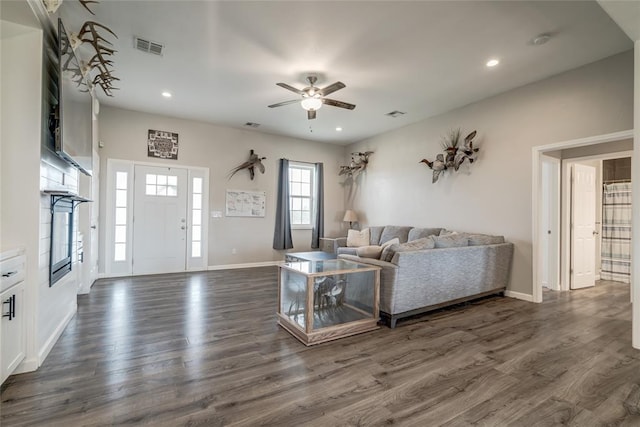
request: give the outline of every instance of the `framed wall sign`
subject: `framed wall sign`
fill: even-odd
[[[156,130],[148,130],[148,157],[177,160],[178,156],[178,133]]]

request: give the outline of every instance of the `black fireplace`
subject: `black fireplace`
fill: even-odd
[[[79,203],[92,201],[66,192],[57,192],[47,191],[51,196],[51,226],[50,249],[50,277],[49,286],[52,286],[63,277],[72,270],[72,264],[74,213],[75,208]]]

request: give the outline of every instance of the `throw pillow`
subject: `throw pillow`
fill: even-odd
[[[402,226],[385,226],[383,230],[379,240],[380,244],[384,243],[394,238],[398,238],[401,243],[406,242],[408,238],[408,233],[412,227]]]
[[[358,256],[364,258],[370,258],[379,259],[381,255],[383,248],[382,246],[372,245],[367,246],[362,246],[357,248],[356,251]]]
[[[398,238],[394,238],[382,244],[382,252],[380,256],[381,261],[382,260],[386,260],[387,257],[391,246],[395,245],[400,244],[400,242]],[[392,254],[391,257],[393,256]]]
[[[435,244],[434,241],[431,237],[425,237],[408,242],[404,243],[397,243],[389,245],[384,248],[380,259],[384,261],[391,262],[396,252],[405,252],[421,250],[426,249],[433,249]]]
[[[469,245],[469,238],[465,235],[452,234],[448,235],[434,237],[435,248],[442,248],[463,247]]]
[[[488,245],[496,244],[505,243],[505,240],[503,236],[499,236],[480,234],[468,234],[469,242],[469,246]]]
[[[360,231],[352,229],[348,230],[347,241],[347,247],[351,247],[368,246],[370,243],[369,229],[367,228]]]
[[[408,241],[413,241],[422,238],[430,236],[438,236],[442,229],[440,228],[414,228],[409,231],[408,236]]]

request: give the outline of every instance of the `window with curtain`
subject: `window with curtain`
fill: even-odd
[[[309,228],[313,227],[314,215],[314,199],[317,192],[315,180],[315,165],[290,162],[289,167],[289,208],[292,228]]]

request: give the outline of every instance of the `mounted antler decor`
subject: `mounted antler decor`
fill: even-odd
[[[462,147],[460,147],[460,137],[461,133],[460,129],[450,131],[448,137],[443,138],[442,146],[445,152],[438,154],[433,162],[423,158],[420,162],[426,164],[433,172],[432,183],[436,182],[442,172],[453,168],[456,172],[466,159],[472,164],[476,159],[479,148],[473,148],[473,140],[477,132],[474,130],[464,138],[464,142]]]
[[[88,43],[95,49],[95,53],[88,62],[82,61],[80,70],[81,74],[80,82],[86,78],[89,86],[89,90],[96,86],[100,86],[106,95],[112,97],[113,95],[112,90],[119,90],[112,84],[119,79],[113,75],[114,62],[106,57],[112,57],[117,51],[111,47],[112,43],[100,34],[100,31],[105,31],[113,35],[117,40],[117,35],[108,27],[94,21],[85,21],[81,27],[78,34],[71,33],[69,37],[71,46],[74,51],[83,43]],[[62,0],[43,0],[44,5],[49,13],[55,13],[62,3]],[[90,14],[95,15],[88,5],[92,4],[99,4],[98,0],[77,0]],[[93,77],[89,74],[95,69],[97,72]]]
[[[357,176],[361,172],[365,170],[368,164],[368,159],[371,154],[373,154],[373,151],[367,151],[365,152],[354,152],[350,154],[352,155],[350,164],[345,166],[340,166],[339,176],[343,175],[347,175],[349,177]]]
[[[117,40],[117,35],[110,29],[103,25],[93,21],[86,21],[82,26],[79,33],[74,38],[80,43],[88,43],[94,48],[96,52],[90,60],[85,64],[86,70],[85,74],[96,68],[98,72],[90,82],[95,86],[99,85],[107,96],[113,97],[112,91],[119,89],[113,86],[114,81],[120,80],[112,74],[113,61],[104,57],[109,56],[113,56],[116,50],[110,47],[112,43],[100,35],[98,31],[102,29],[113,35]],[[82,3],[90,12],[85,3]]]
[[[261,157],[254,152],[254,150],[250,150],[250,156],[248,161],[243,163],[232,170],[229,174],[228,178],[229,180],[239,171],[243,169],[247,169],[249,171],[251,180],[253,180],[255,175],[255,168],[257,167],[260,172],[264,174],[265,172],[265,168],[261,161],[267,158],[265,157]]]

